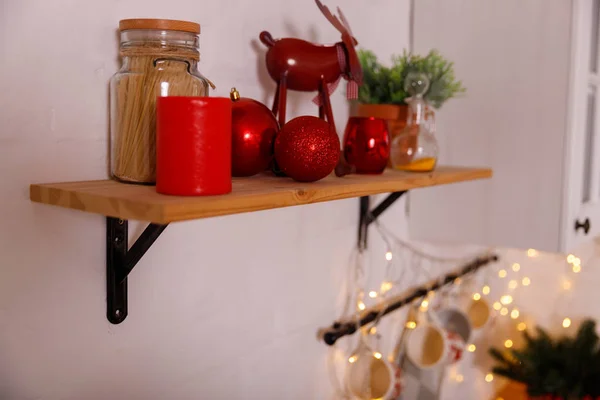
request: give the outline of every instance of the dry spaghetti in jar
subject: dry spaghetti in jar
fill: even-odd
[[[133,183],[154,184],[156,179],[156,98],[163,96],[208,96],[210,82],[198,72],[200,25],[192,22],[160,19],[126,19],[119,22],[121,69],[112,77],[110,86],[111,104],[111,172],[113,177],[121,181]]]

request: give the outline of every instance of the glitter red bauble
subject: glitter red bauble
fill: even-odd
[[[255,175],[267,169],[273,157],[273,145],[274,139],[279,129],[278,123],[272,112],[263,103],[247,98],[234,99],[232,106],[232,175],[239,177]]]
[[[283,126],[275,141],[275,157],[280,169],[288,176],[298,181],[305,182],[311,182],[319,180],[330,174],[334,169],[340,157],[340,141],[335,131],[328,122],[313,116],[303,116],[292,119]]]

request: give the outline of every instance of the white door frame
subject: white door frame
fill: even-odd
[[[565,137],[565,141],[562,208],[560,236],[560,250],[569,251],[598,234],[600,225],[600,112],[600,60],[594,74],[590,70],[590,61],[592,42],[592,20],[593,2],[598,0],[573,0],[572,5],[571,40],[571,60],[567,117],[567,131]],[[591,154],[591,171],[589,184],[590,196],[588,201],[583,200],[585,166],[588,93],[590,87],[595,87],[596,97],[594,119],[593,146]],[[575,232],[575,221],[579,219],[583,221],[586,217],[593,221],[589,234],[585,236],[582,231]]]

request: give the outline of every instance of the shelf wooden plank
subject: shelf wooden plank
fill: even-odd
[[[314,183],[299,183],[287,178],[280,178],[264,175],[247,178],[233,178],[233,192],[227,195],[199,197],[190,197],[168,196],[156,193],[154,186],[131,185],[109,180],[74,182],[46,184],[34,184],[30,186],[30,197],[32,201],[100,214],[130,220],[140,220],[163,224],[174,222],[306,204],[419,188],[458,182],[489,178],[492,174],[491,169],[482,168],[439,167],[432,173],[413,173],[387,170],[383,175],[351,175],[341,178],[331,176]]]

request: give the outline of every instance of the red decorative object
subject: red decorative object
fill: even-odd
[[[266,170],[273,157],[273,145],[275,136],[279,129],[279,125],[273,114],[264,104],[249,98],[241,98],[238,92],[233,87],[230,97],[233,102],[232,107],[232,175],[238,177],[251,176]]]
[[[358,94],[358,86],[362,84],[363,72],[355,48],[358,43],[352,35],[348,22],[338,7],[339,19],[330,12],[319,0],[315,0],[317,5],[325,17],[342,35],[342,41],[332,46],[317,45],[303,40],[292,38],[286,38],[275,40],[270,33],[263,31],[260,35],[260,39],[268,48],[266,56],[266,65],[269,73],[277,85],[272,112],[279,117],[280,126],[285,125],[286,113],[286,101],[288,89],[307,92],[318,91],[318,95],[315,101],[319,106],[319,117],[328,121],[335,130],[335,126],[329,96],[335,89],[342,77],[348,81],[347,94],[349,98],[356,98]]]
[[[387,164],[390,153],[390,139],[387,124],[383,119],[370,117],[350,117],[344,135],[344,155],[347,162],[356,167],[356,172],[360,174],[379,174],[383,172]]]
[[[232,191],[231,170],[231,115],[232,101],[228,98],[192,97],[173,97],[157,97],[157,178],[156,191],[163,194],[187,196],[198,195],[215,195],[228,193]]]
[[[340,142],[335,130],[325,121],[316,117],[308,116],[302,116],[293,119],[283,126],[275,141],[275,158],[281,170],[290,177],[300,182],[311,182],[319,180],[330,174],[334,169],[340,157]]]

